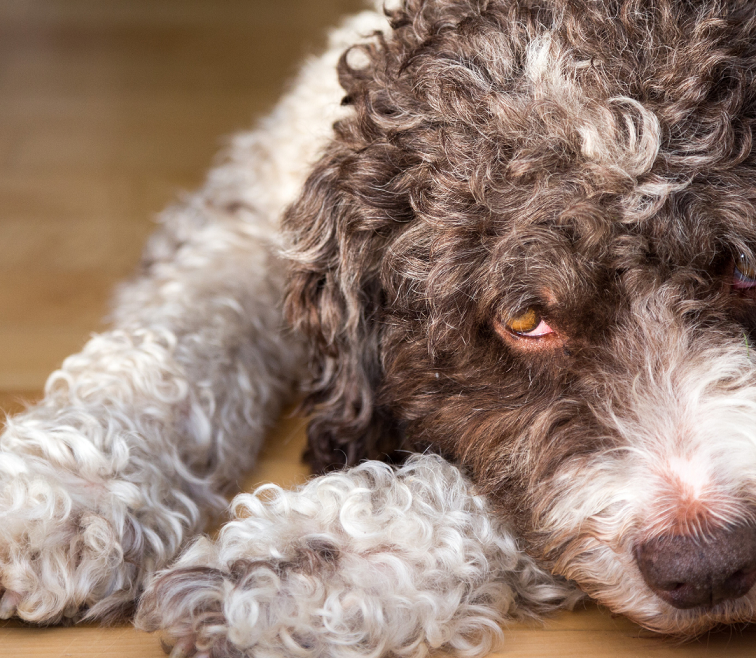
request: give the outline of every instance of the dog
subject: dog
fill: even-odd
[[[652,630],[686,638],[720,625],[754,621],[756,571],[756,330],[756,156],[751,148],[756,111],[756,8],[752,3],[672,0],[404,0],[354,16],[333,32],[327,52],[306,64],[291,90],[256,131],[237,137],[225,161],[190,200],[166,212],[134,279],[120,287],[113,329],[94,338],[49,378],[43,402],[9,421],[0,441],[0,533],[1,615],[48,623],[68,618],[111,619],[138,609],[137,625],[164,632],[175,656],[327,655],[420,656],[439,648],[479,657],[498,642],[502,618],[544,614],[588,596]],[[221,493],[252,465],[265,431],[301,384],[310,415],[308,459],[320,476],[293,493],[270,486],[234,499],[234,517],[215,540],[198,536],[210,515],[225,506]]]

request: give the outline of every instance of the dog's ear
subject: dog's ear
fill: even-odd
[[[290,267],[286,299],[287,318],[310,345],[314,378],[305,407],[313,416],[308,429],[309,448],[306,457],[315,471],[355,464],[362,459],[391,459],[401,440],[401,434],[388,413],[376,404],[376,393],[382,381],[382,341],[385,295],[381,281],[382,256],[392,228],[394,212],[406,213],[406,209],[376,207],[376,199],[363,198],[368,180],[374,183],[386,177],[373,154],[369,159],[337,143],[322,159],[308,179],[298,200],[287,212],[283,223],[289,242],[288,252]]]
[[[340,66],[341,81],[346,93],[345,102],[354,106],[354,113],[334,126],[335,138],[308,178],[298,199],[286,213],[283,227],[287,237],[290,268],[286,300],[286,315],[296,330],[305,336],[312,349],[314,372],[313,388],[304,406],[314,415],[309,428],[309,460],[315,470],[353,464],[364,458],[390,459],[401,442],[401,431],[375,400],[383,375],[381,351],[386,297],[381,268],[388,243],[412,221],[408,156],[387,139],[375,117],[391,108],[375,106],[381,99],[364,88],[370,73],[348,67],[345,53]]]

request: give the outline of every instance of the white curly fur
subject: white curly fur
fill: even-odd
[[[322,656],[348,658],[394,655],[406,658],[420,658],[435,649],[450,650],[461,656],[483,656],[500,643],[502,619],[530,615],[574,602],[579,597],[574,586],[556,580],[520,551],[515,540],[457,468],[437,456],[415,456],[399,471],[379,462],[368,462],[350,470],[316,478],[294,492],[272,485],[261,486],[254,494],[238,495],[231,506],[237,519],[225,525],[216,543],[204,537],[195,541],[170,570],[157,574],[142,599],[137,625],[146,630],[163,629],[179,651],[198,651],[197,656]]]
[[[110,332],[92,338],[81,353],[68,358],[48,382],[44,402],[9,421],[0,441],[0,566],[5,594],[1,609],[4,616],[14,612],[31,621],[55,621],[88,606],[90,616],[108,615],[133,599],[145,573],[167,564],[188,537],[201,529],[208,513],[225,505],[219,491],[250,466],[265,430],[278,413],[297,370],[297,346],[281,337],[279,281],[269,263],[271,247],[260,240],[260,232],[216,218],[176,249],[173,262],[152,264],[149,272],[123,292],[124,305],[141,309]],[[146,298],[157,299],[157,308],[150,309]],[[248,289],[245,275],[257,284]]]
[[[296,341],[282,330],[281,302],[284,268],[279,259],[278,219],[284,207],[292,201],[340,111],[341,94],[335,69],[339,53],[361,35],[386,25],[384,17],[366,11],[332,34],[329,52],[305,65],[299,82],[257,131],[236,137],[224,162],[211,173],[203,189],[163,215],[161,228],[146,247],[141,274],[119,291],[113,330],[95,337],[48,379],[44,401],[8,421],[0,442],[0,616],[55,623],[64,617],[108,618],[131,606],[147,574],[166,566],[186,541],[202,529],[209,515],[226,506],[221,491],[251,467],[267,427],[276,419],[301,371],[303,356]]]

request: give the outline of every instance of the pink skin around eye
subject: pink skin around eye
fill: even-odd
[[[538,338],[553,333],[553,329],[542,319],[536,328],[529,332],[525,332],[518,334],[522,336]],[[756,282],[753,283],[756,285]]]

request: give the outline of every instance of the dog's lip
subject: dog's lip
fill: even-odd
[[[739,598],[720,602],[710,606],[700,606],[692,608],[677,608],[665,602],[659,597],[655,597],[664,607],[656,607],[656,612],[649,615],[643,611],[623,610],[622,614],[640,626],[652,632],[687,640],[691,639],[713,629],[734,624],[753,624],[756,620],[753,614],[753,607],[747,595]],[[611,605],[606,604],[611,610]]]

